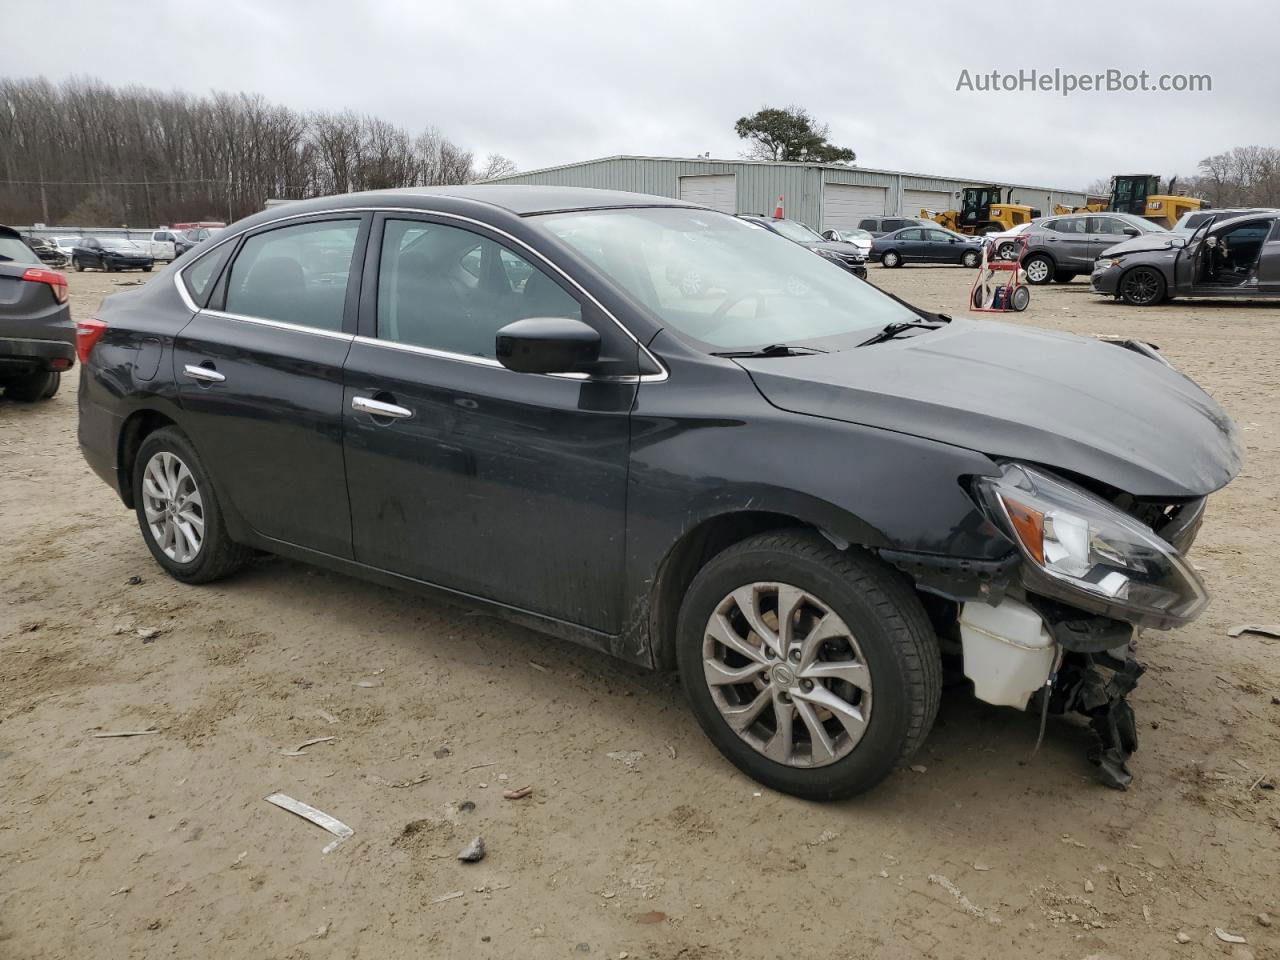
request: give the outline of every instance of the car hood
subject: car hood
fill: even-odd
[[[1241,453],[1235,426],[1219,405],[1191,380],[1155,358],[1095,339],[990,321],[957,318],[944,328],[912,337],[828,354],[739,360],[767,401],[791,412],[846,421],[927,438],[996,456],[1034,462],[1090,477],[1137,496],[1165,498],[1197,497],[1224,486],[1241,468]]]
[[[817,251],[828,251],[847,256],[854,255],[862,255],[865,249],[848,242],[838,241],[824,241],[805,242],[804,247]]]
[[[1142,252],[1162,252],[1172,248],[1172,232],[1166,232],[1162,234],[1148,234],[1130,238],[1107,248],[1102,252],[1101,256],[1114,256]]]

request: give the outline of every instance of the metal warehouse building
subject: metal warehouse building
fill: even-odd
[[[512,174],[490,182],[592,187],[628,191],[680,198],[728,213],[772,214],[779,196],[784,196],[784,214],[821,230],[856,227],[863,217],[887,215],[918,216],[921,208],[938,211],[957,208],[961,189],[1000,181],[963,179],[856,167],[838,164],[616,156]],[[1012,202],[1027,204],[1047,215],[1059,203],[1072,207],[1086,203],[1085,193],[1068,189],[1012,185]]]

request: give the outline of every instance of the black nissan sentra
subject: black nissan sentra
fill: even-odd
[[[1210,495],[1240,470],[1236,429],[1218,405],[1150,347],[926,312],[884,294],[796,244],[727,215],[666,198],[583,189],[487,185],[377,192],[304,201],[247,218],[184,256],[142,289],[114,294],[79,327],[81,448],[92,467],[135,510],[150,553],[175,579],[199,584],[232,574],[257,550],[446,596],[649,667],[678,670],[697,721],[730,762],[774,789],[820,800],[847,796],[874,785],[919,748],[937,712],[945,662],[969,678],[979,699],[1021,709],[1085,714],[1098,735],[1094,758],[1103,783],[1125,787],[1137,729],[1125,696],[1142,674],[1133,643],[1137,627],[1174,628],[1196,618],[1209,598],[1187,556]]]

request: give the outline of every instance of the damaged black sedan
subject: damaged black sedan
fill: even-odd
[[[1206,499],[1241,468],[1235,427],[1215,402],[1145,343],[1118,343],[928,312],[890,297],[792,242],[730,216],[666,198],[568,188],[483,185],[379,192],[306,201],[247,218],[184,256],[147,287],[108,297],[97,316],[80,322],[80,444],[88,462],[134,512],[150,555],[177,580],[198,584],[234,573],[258,550],[457,600],[648,667],[678,669],[696,719],[729,761],[772,788],[819,800],[848,796],[874,785],[911,756],[928,734],[938,707],[945,656],[955,660],[987,703],[1087,715],[1098,735],[1097,766],[1105,783],[1125,786],[1137,731],[1126,697],[1141,673],[1133,642],[1139,628],[1172,629],[1198,616],[1209,596],[1186,556],[1204,517]]]

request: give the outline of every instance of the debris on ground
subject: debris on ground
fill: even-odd
[[[433,899],[431,902],[433,905],[442,903],[465,896],[465,890],[459,890]]]
[[[341,721],[337,716],[322,709],[318,709],[315,714],[330,725],[339,723]]]
[[[1093,893],[1095,890],[1095,886],[1093,882],[1089,879],[1085,879],[1083,884],[1083,888],[1085,893]]]
[[[238,868],[248,856],[248,849],[240,853],[231,864],[232,869]]]
[[[1214,930],[1216,938],[1225,943],[1238,944],[1243,944],[1247,943],[1247,939],[1242,936],[1227,932],[1222,928],[1219,927]]]
[[[145,643],[151,643],[160,635],[161,631],[157,628],[141,628],[136,631],[136,635]]]
[[[112,897],[130,892],[131,888],[130,886],[121,886],[112,891],[109,895]]]
[[[1189,943],[1192,939],[1189,935],[1182,931],[1178,931],[1175,935],[1175,939],[1177,943],[1184,944]]]
[[[532,785],[505,791],[503,795],[504,799],[511,800],[518,800],[526,798],[532,794],[533,790]]]
[[[374,783],[383,786],[400,789],[416,786],[429,780],[429,774],[424,773],[415,777],[398,781],[390,781],[376,774],[371,775],[369,779]]]
[[[477,862],[483,859],[486,854],[485,844],[481,837],[477,836],[457,855],[457,859],[464,862]]]
[[[987,864],[982,862],[975,862],[973,865],[973,869],[976,871],[983,872],[990,871],[991,867]]]
[[[326,736],[310,739],[305,741],[292,750],[281,750],[280,755],[288,757],[305,756],[304,750],[308,747],[320,743],[334,741],[339,738],[332,736]]]
[[[433,752],[433,756],[437,759],[442,759],[451,755],[453,751],[446,745],[443,744]]]
[[[927,772],[927,766],[919,764],[911,765],[909,769],[913,772],[919,774],[923,774]]]
[[[334,835],[337,838],[322,849],[322,853],[328,853],[354,834],[353,829],[330,815],[307,804],[281,793],[274,793],[264,799],[268,802],[312,822]]]
[[[1264,927],[1270,927],[1272,924],[1272,919],[1266,912],[1258,914],[1257,919],[1258,924]]]
[[[652,910],[636,915],[634,919],[637,923],[649,925],[661,924],[667,920],[667,916],[663,911]]]
[[[142,576],[134,575],[127,578],[126,584],[132,586],[140,585],[144,583]]]
[[[1280,624],[1242,624],[1231,627],[1228,631],[1228,635],[1233,638],[1238,637],[1245,633],[1252,633],[1275,639],[1280,639]]]
[[[1000,924],[1000,919],[994,913],[990,913],[975,904],[947,877],[937,874],[930,874],[927,882],[943,887],[953,897],[964,912],[978,919],[983,919],[992,924]]]
[[[382,680],[362,680],[355,682],[354,686],[361,688],[376,688],[384,686]]]
[[[616,751],[607,753],[607,758],[621,763],[630,770],[635,771],[639,763],[644,757],[644,753],[640,751]]]
[[[470,812],[476,810],[476,805],[473,801],[465,800],[458,804],[457,809],[460,812]]]
[[[541,672],[546,673],[550,672],[548,667],[545,666],[530,660],[528,662],[529,666]]]
[[[92,736],[96,738],[109,738],[130,737],[157,734],[161,731],[157,728],[146,728],[148,729],[113,731],[96,733]]]
[[[461,772],[464,774],[468,773],[474,770],[488,767],[496,765],[499,761],[490,761],[472,765]]]

